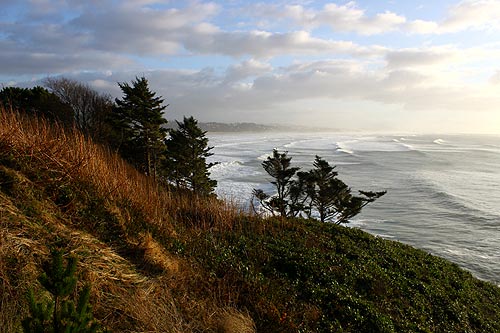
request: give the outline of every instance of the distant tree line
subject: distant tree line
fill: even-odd
[[[167,129],[164,111],[168,105],[164,105],[164,100],[149,88],[148,80],[144,77],[138,77],[130,83],[118,83],[123,94],[123,98],[114,100],[108,95],[99,93],[86,84],[67,78],[49,78],[44,81],[45,87],[37,86],[32,88],[4,87],[0,92],[0,105],[30,115],[38,116],[58,123],[69,128],[76,128],[85,135],[115,151],[139,170],[168,186],[177,190],[191,192],[197,195],[205,196],[212,195],[217,181],[210,179],[209,169],[215,164],[205,161],[211,155],[206,132],[201,130],[196,120],[192,117],[185,117],[182,122],[177,122],[178,129]]]
[[[359,195],[353,195],[350,187],[338,178],[338,174],[330,164],[317,155],[310,171],[299,171],[300,167],[291,167],[291,159],[286,152],[280,152],[275,149],[271,155],[262,164],[263,168],[272,178],[271,184],[275,187],[275,194],[270,195],[259,189],[254,189],[253,193],[262,208],[274,215],[285,217],[294,217],[317,218],[322,222],[347,223],[351,218],[360,213],[363,207],[384,195],[386,191],[375,192],[367,191],[359,191]]]

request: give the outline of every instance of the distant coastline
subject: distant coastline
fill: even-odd
[[[199,122],[199,125],[204,131],[218,133],[250,132],[301,132],[305,133],[310,132],[337,132],[342,131],[339,129],[325,127],[303,126],[288,125],[268,124],[262,124],[250,122],[237,122],[233,123],[213,122]],[[177,126],[175,120],[170,120],[166,126],[168,128],[176,128]]]

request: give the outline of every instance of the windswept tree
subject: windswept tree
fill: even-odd
[[[150,90],[148,81],[145,77],[135,78],[131,85],[127,83],[118,83],[124,95],[121,99],[116,99],[116,106],[112,114],[111,121],[114,133],[114,144],[123,157],[133,164],[140,170],[154,177],[158,176],[161,160],[164,156],[166,147],[164,141],[168,130],[162,126],[168,122],[164,117],[164,110],[166,107],[163,103],[163,99]]]
[[[87,84],[71,79],[63,77],[52,77],[46,79],[44,83],[50,90],[54,94],[67,106],[72,110],[74,117],[74,123],[79,130],[86,135],[90,136],[95,140],[102,143],[106,143],[109,130],[107,122],[108,118],[113,106],[113,102],[110,95],[102,94],[93,89]]]
[[[343,181],[337,178],[338,174],[330,164],[317,155],[313,164],[314,168],[307,173],[308,186],[306,192],[307,197],[310,199],[310,209],[316,212],[321,222],[330,221],[338,224],[348,222],[349,219],[360,213],[362,208],[385,194],[385,191],[380,192],[360,191],[358,196],[352,195],[351,190]]]
[[[184,117],[183,122],[177,121],[178,128],[169,130],[169,135],[165,142],[167,149],[165,156],[163,171],[165,177],[168,182],[173,184],[179,189],[188,189],[197,195],[204,196],[212,194],[216,186],[217,182],[210,178],[209,169],[217,163],[207,163],[206,159],[213,155],[210,151],[213,147],[208,147],[208,139],[205,132],[198,126],[198,122],[192,116],[188,118]]]
[[[363,207],[384,195],[385,191],[379,192],[359,191],[359,195],[353,195],[350,188],[341,180],[337,178],[338,174],[328,162],[317,155],[313,164],[314,168],[308,171],[302,171],[298,172],[299,168],[291,166],[291,158],[287,156],[287,152],[280,153],[275,149],[272,156],[262,163],[263,168],[273,179],[272,183],[275,187],[275,194],[266,194],[263,190],[255,189],[253,193],[263,208],[274,214],[278,214],[283,217],[292,217],[301,216],[309,218],[316,217],[322,222],[347,223],[349,219],[360,213]]]
[[[277,213],[283,217],[289,217],[295,215],[296,210],[292,206],[293,201],[290,197],[291,193],[293,198],[297,198],[300,194],[295,191],[297,188],[292,185],[296,185],[293,178],[299,169],[298,167],[291,167],[291,157],[288,157],[287,152],[280,153],[277,149],[274,149],[272,156],[269,156],[262,164],[264,170],[274,179],[270,182],[276,187],[276,194],[270,195],[259,189],[254,189],[253,194],[259,201],[262,207],[274,214]]]

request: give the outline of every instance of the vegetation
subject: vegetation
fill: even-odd
[[[69,297],[76,287],[77,279],[75,275],[76,269],[76,257],[69,257],[65,268],[63,264],[63,251],[53,250],[51,262],[43,266],[44,272],[39,279],[42,286],[54,297],[45,302],[36,302],[32,289],[30,289],[28,297],[30,314],[22,323],[24,332],[43,333],[76,333],[97,332],[99,328],[98,323],[93,319],[91,308],[88,303],[90,295],[90,286],[85,286],[82,291],[78,299],[76,307],[74,302]]]
[[[91,284],[89,301],[96,319],[112,332],[415,332],[500,332],[500,289],[492,284],[477,279],[454,264],[409,246],[375,237],[359,230],[309,219],[273,217],[265,219],[244,212],[211,196],[191,196],[182,191],[170,193],[158,185],[158,180],[138,171],[119,157],[81,133],[0,108],[0,315],[0,332],[21,332],[21,321],[30,315],[30,306],[25,296],[32,285],[35,295],[44,295],[45,288],[33,283],[42,272],[51,247],[57,246],[79,258],[75,268],[80,272],[78,291]],[[328,176],[334,171],[323,165]]]
[[[44,83],[56,97],[68,108],[72,111],[73,117],[73,124],[84,134],[91,137],[94,140],[100,143],[108,144],[109,129],[108,119],[113,106],[112,100],[110,96],[101,94],[91,88],[87,85],[77,81],[63,77],[59,78],[47,78]]]
[[[276,194],[269,195],[256,188],[253,193],[262,207],[273,214],[277,213],[282,217],[294,217],[301,216],[309,218],[317,216],[321,222],[331,221],[338,224],[347,223],[349,219],[360,213],[362,208],[385,194],[386,192],[359,191],[360,196],[351,195],[351,190],[344,182],[337,178],[338,173],[334,171],[334,167],[320,157],[316,156],[313,169],[306,172],[297,172],[301,168],[291,166],[291,157],[288,157],[287,152],[280,153],[275,149],[272,156],[268,157],[262,164],[263,168],[273,179],[272,183],[276,188]]]
[[[68,127],[71,127],[73,123],[73,113],[72,109],[63,103],[58,96],[50,92],[46,89],[39,86],[31,88],[5,87],[0,91],[0,105],[2,105],[6,108],[34,116],[41,117],[54,121],[56,121]]]
[[[159,175],[159,171],[162,158],[166,148],[164,142],[167,130],[161,126],[168,122],[164,117],[164,112],[163,99],[150,90],[148,80],[144,77],[134,79],[131,86],[127,83],[118,83],[124,95],[122,99],[116,99],[116,107],[113,112],[112,118],[115,133],[118,137],[118,148],[122,156],[146,174],[155,177]]]
[[[209,178],[209,169],[216,163],[207,163],[205,159],[213,155],[210,151],[213,148],[208,146],[208,138],[204,135],[207,133],[200,129],[196,120],[192,117],[187,118],[185,116],[183,122],[177,122],[179,128],[169,130],[169,136],[165,141],[168,151],[165,157],[164,165],[162,169],[165,175],[166,180],[174,184],[177,189],[186,189],[190,190],[197,195],[206,196],[212,193],[216,186],[217,182]]]

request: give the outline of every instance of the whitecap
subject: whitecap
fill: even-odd
[[[356,228],[364,228],[362,227],[366,226],[367,220],[359,219],[355,219],[350,221],[346,225],[346,226]]]
[[[348,149],[342,148],[337,148],[336,150],[340,152],[347,153],[345,154],[353,155],[354,153],[353,151]]]
[[[378,233],[374,233],[375,236],[378,237],[385,239],[394,239],[395,237],[395,236],[387,234]]]
[[[441,145],[446,143],[446,141],[442,139],[439,138],[435,140],[434,139],[433,143]]]
[[[409,144],[401,143],[401,145],[405,147],[409,150],[415,150],[414,146],[413,146]]]
[[[350,154],[354,154],[354,153],[359,151],[364,152],[376,151],[387,152],[392,152],[407,151],[414,150],[413,146],[408,144],[393,140],[388,140],[383,138],[373,137],[368,137],[359,139],[344,141],[340,141],[336,143],[337,147],[337,150]]]

